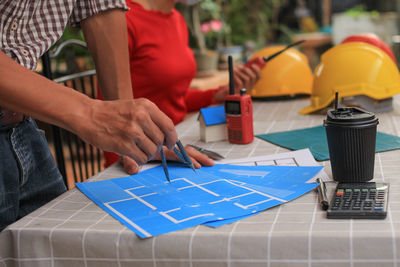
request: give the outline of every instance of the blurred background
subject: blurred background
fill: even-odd
[[[315,67],[319,60],[319,55],[332,46],[340,43],[343,39],[352,34],[368,32],[375,33],[391,47],[397,58],[399,57],[399,45],[400,41],[398,37],[399,22],[400,0],[254,0],[250,1],[232,0],[204,0],[194,6],[176,5],[177,9],[183,14],[189,27],[190,41],[190,46],[195,52],[198,66],[199,76],[207,76],[207,72],[226,69],[226,54],[232,54],[237,62],[246,62],[255,51],[267,46],[279,44],[288,44],[299,39],[309,40],[299,49],[307,55],[311,67]],[[86,54],[86,50],[78,47],[73,51],[66,52],[65,60],[58,61],[53,67],[55,76],[75,71],[75,69],[92,69],[92,63]],[[68,39],[84,39],[79,29],[67,28],[59,43]],[[41,71],[40,64],[37,71]]]
[[[197,75],[190,86],[197,89],[214,88],[228,81],[227,56],[232,54],[235,64],[243,64],[256,55],[267,56],[270,47],[281,47],[300,40],[306,40],[296,48],[301,54],[288,53],[279,60],[271,61],[264,71],[264,81],[260,81],[251,97],[257,97],[305,94],[310,96],[312,109],[303,112],[307,113],[326,106],[318,104],[324,96],[315,95],[318,88],[311,89],[312,85],[316,88],[315,71],[321,61],[321,55],[340,44],[349,36],[366,33],[373,34],[389,47],[388,55],[394,54],[393,63],[384,62],[393,74],[391,78],[396,87],[387,95],[380,95],[374,99],[357,99],[377,111],[381,110],[388,111],[391,107],[391,96],[400,92],[400,76],[398,72],[398,64],[400,57],[400,0],[254,0],[250,1],[234,0],[204,0],[192,6],[177,4],[176,7],[185,18],[189,31],[189,45],[193,49],[197,65]],[[50,69],[53,79],[74,73],[78,73],[94,69],[94,65],[86,48],[78,45],[62,50],[56,57],[54,52],[65,40],[79,40],[84,42],[83,35],[80,29],[68,27],[61,38],[50,51]],[[47,125],[39,122],[41,128],[46,129],[46,136],[53,151],[54,131]],[[67,173],[72,171],[68,160],[75,157],[66,155]],[[38,64],[37,71],[43,73],[43,61]],[[367,75],[364,73],[356,87],[363,83]],[[340,64],[349,65],[345,61],[334,64],[340,69]],[[372,89],[382,86],[375,81]],[[91,97],[96,96],[96,90],[92,89]],[[376,40],[368,36],[366,42]],[[353,76],[344,81],[350,83]],[[331,81],[338,85],[343,81]],[[276,69],[282,69],[281,74],[277,73]],[[358,93],[357,89],[352,89],[354,94]],[[327,80],[323,84],[332,84]],[[83,81],[80,87],[86,87]],[[389,79],[381,79],[383,83]],[[385,71],[382,67],[378,71]],[[82,90],[75,85],[75,89]],[[294,70],[289,70],[290,65]],[[277,78],[280,74],[283,78]],[[100,169],[102,164],[98,163]]]

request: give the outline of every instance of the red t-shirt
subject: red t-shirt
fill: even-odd
[[[140,5],[131,1],[127,1],[127,4],[130,9],[126,14],[128,32],[130,69],[134,98],[147,98],[153,102],[176,124],[182,121],[188,111],[194,111],[214,103],[213,97],[215,93],[216,89],[202,91],[189,88],[190,84],[196,73],[196,63],[192,51],[188,45],[188,31],[186,23],[183,17],[177,10],[173,9],[171,13],[164,13],[157,11],[152,11],[146,10]],[[106,167],[117,161],[118,157],[110,153],[106,153]]]

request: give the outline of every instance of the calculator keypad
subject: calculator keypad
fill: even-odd
[[[382,219],[386,217],[387,211],[388,188],[388,184],[384,183],[379,183],[370,182],[366,183],[339,183],[332,198],[331,204],[327,212],[327,218],[355,218],[362,219],[360,218],[373,219]]]

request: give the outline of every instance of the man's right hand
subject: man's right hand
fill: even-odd
[[[74,129],[88,142],[100,147],[104,150],[127,156],[134,160],[138,164],[143,164],[153,157],[161,148],[163,143],[172,148],[178,139],[172,121],[151,102],[144,99],[132,99],[133,95],[129,59],[127,28],[124,10],[116,8],[100,12],[83,20],[81,24],[88,48],[95,62],[97,77],[103,98],[110,101],[98,102],[89,108],[89,119],[87,125],[78,126],[84,129]]]
[[[134,160],[140,165],[145,163],[156,155],[161,148],[165,139],[165,145],[172,150],[177,141],[177,134],[175,130],[173,122],[162,112],[158,108],[155,104],[148,100],[143,98],[139,99],[121,100],[106,101],[94,100],[87,108],[88,112],[87,119],[79,121],[85,123],[75,123],[73,131],[85,141],[105,150],[129,157]]]

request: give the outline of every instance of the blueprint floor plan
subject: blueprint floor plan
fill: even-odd
[[[320,171],[322,167],[261,166],[245,166],[218,164],[212,167],[203,167],[195,172],[178,164],[169,164],[171,182],[166,182],[161,165],[132,176],[94,182],[90,182],[77,184],[78,188],[92,200],[110,214],[143,238],[178,230],[197,225],[206,223],[214,227],[231,222],[227,219],[235,220],[286,202],[298,197],[314,188],[316,184],[305,183],[312,177]]]

